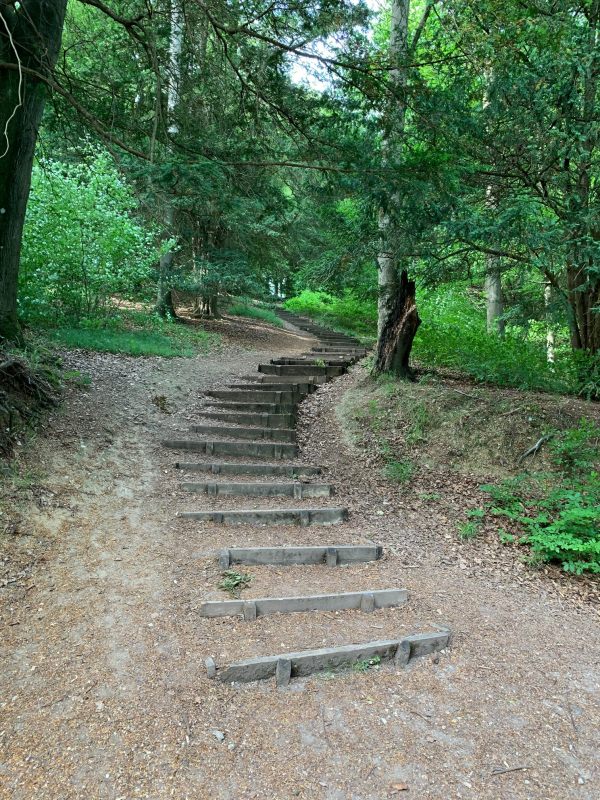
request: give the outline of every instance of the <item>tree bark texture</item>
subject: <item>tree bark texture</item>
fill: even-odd
[[[415,282],[409,279],[405,269],[401,274],[394,297],[392,306],[378,340],[375,365],[376,373],[391,372],[403,378],[413,379],[414,375],[410,367],[409,361],[414,337],[421,322],[416,306],[415,287]]]
[[[174,115],[178,104],[181,78],[181,56],[183,40],[183,14],[178,0],[172,0],[170,14],[169,69],[167,99],[168,134],[175,137],[180,131]],[[171,293],[172,273],[174,258],[174,252],[170,250],[160,258],[156,311],[161,317],[176,317]],[[164,215],[164,223],[168,236],[172,235],[175,222],[175,209],[172,197],[167,197]]]
[[[405,65],[408,53],[408,32],[409,0],[393,0],[389,50],[390,61],[394,66],[390,74],[394,95],[387,115],[382,145],[382,160],[384,165],[394,161],[393,154],[398,151],[405,124],[406,102],[402,91],[406,85],[407,78]],[[380,244],[377,258],[378,274],[378,335],[380,335],[393,306],[397,285],[397,263],[395,239],[394,211],[400,200],[397,195],[392,194],[386,198],[379,211],[378,222]]]
[[[600,241],[600,227],[597,221],[596,196],[597,188],[594,184],[593,169],[597,160],[600,131],[597,119],[598,78],[600,74],[599,30],[600,16],[600,0],[593,0],[586,15],[589,23],[588,41],[590,57],[585,66],[582,97],[581,120],[584,125],[585,135],[581,142],[577,162],[577,179],[574,195],[571,199],[571,211],[573,220],[571,254],[567,266],[567,286],[571,315],[570,324],[572,349],[587,351],[591,355],[600,352],[600,279],[594,253],[590,251],[587,241]]]
[[[51,73],[57,59],[61,42],[67,0],[22,0],[17,7],[0,4],[0,62],[16,65],[18,69],[0,70],[0,338],[15,340],[19,335],[17,300],[19,268],[24,221],[31,184],[31,176],[37,138],[46,98],[46,88],[42,79],[21,72],[19,68],[23,67],[44,75]]]
[[[487,324],[488,333],[495,333],[504,334],[505,326],[502,316],[504,311],[502,294],[501,277],[496,256],[487,256],[487,271],[485,281]]]

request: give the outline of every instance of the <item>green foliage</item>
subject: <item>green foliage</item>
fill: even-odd
[[[247,301],[240,299],[229,304],[227,308],[228,313],[238,316],[262,320],[278,327],[283,327],[283,321],[275,312],[268,308],[259,306]]]
[[[88,320],[86,327],[72,328],[60,328],[48,331],[47,335],[51,340],[69,348],[78,348],[102,352],[120,353],[135,356],[192,357],[199,352],[206,353],[218,346],[220,342],[220,335],[206,332],[194,326],[181,325],[148,313],[136,312],[128,312],[102,320]]]
[[[249,574],[241,573],[235,570],[229,570],[222,572],[222,579],[218,585],[218,588],[228,592],[234,597],[240,597],[241,591],[249,586],[252,580],[252,576]]]
[[[554,366],[547,362],[544,342],[527,335],[522,329],[508,327],[504,337],[487,334],[483,310],[468,297],[468,287],[463,285],[423,293],[419,299],[419,312],[423,321],[415,337],[414,356],[418,361],[429,366],[451,368],[469,375],[477,381],[523,389],[575,393],[580,389],[569,353],[558,352]]]
[[[575,574],[600,573],[600,477],[597,468],[600,427],[582,419],[578,428],[556,434],[551,446],[553,458],[561,473],[561,478],[558,483],[547,475],[536,476],[522,475],[497,485],[486,485],[481,488],[490,495],[491,503],[488,510],[491,515],[509,520],[517,533],[519,543],[530,547],[532,562],[557,562],[567,572]],[[500,534],[503,541],[512,542],[515,535],[501,529]]]
[[[426,432],[430,422],[428,409],[425,402],[421,401],[413,406],[412,411],[413,421],[405,436],[406,444],[413,445],[426,441]]]
[[[376,307],[372,301],[358,299],[350,290],[345,291],[342,296],[338,297],[319,291],[304,290],[298,296],[288,299],[284,304],[285,308],[295,313],[307,315],[320,321],[324,324],[339,330],[348,331],[360,336],[373,337],[376,331],[377,320]]]
[[[42,160],[34,170],[25,226],[21,261],[19,302],[21,315],[27,322],[46,325],[78,322],[86,317],[98,317],[111,312],[111,298],[115,295],[129,295],[137,290],[147,281],[160,254],[154,243],[154,234],[133,217],[137,204],[131,189],[122,178],[108,155],[97,150],[78,163],[67,163],[46,159]]]
[[[590,420],[581,419],[578,427],[566,430],[561,435],[553,437],[548,446],[552,456],[552,460],[567,477],[575,479],[593,471],[599,457],[600,437],[600,427]]]
[[[468,283],[455,283],[454,285],[419,291],[417,300],[422,323],[415,338],[413,353],[418,362],[424,366],[450,368],[467,374],[477,381],[529,390],[536,390],[593,396],[600,387],[593,375],[600,375],[600,358],[593,359],[582,354],[574,357],[566,343],[556,349],[554,365],[547,362],[545,332],[537,325],[508,325],[505,336],[487,335],[485,313],[478,293],[469,290]],[[376,328],[376,305],[374,301],[358,300],[348,290],[342,297],[306,290],[284,303],[287,309],[359,335],[374,335]],[[414,435],[418,437],[424,425],[416,422]]]
[[[78,370],[68,370],[63,373],[63,379],[67,382],[79,388],[85,388],[91,386],[91,378],[88,374],[82,373]]]
[[[458,527],[459,534],[462,539],[471,539],[479,534],[485,515],[485,511],[482,509],[471,509],[467,514],[468,520]]]
[[[195,354],[192,347],[179,345],[168,337],[157,334],[134,331],[91,330],[71,328],[59,328],[50,333],[51,338],[58,343],[69,348],[77,348],[102,352],[117,353],[135,356],[191,357]]]
[[[384,476],[389,479],[398,483],[409,483],[413,476],[415,468],[413,462],[409,459],[404,459],[402,460],[389,460],[383,471]]]
[[[359,673],[365,673],[372,669],[378,669],[381,663],[381,656],[375,656],[368,659],[360,659],[355,662],[352,666],[352,671]]]

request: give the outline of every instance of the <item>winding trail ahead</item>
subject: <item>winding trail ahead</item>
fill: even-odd
[[[446,800],[594,800],[598,797],[600,736],[598,621],[593,609],[575,608],[542,584],[520,583],[514,572],[480,563],[476,546],[463,547],[451,535],[442,510],[415,508],[371,468],[364,453],[345,439],[338,412],[346,394],[362,379],[359,365],[307,395],[292,418],[263,426],[273,439],[222,438],[206,431],[206,426],[232,426],[226,411],[208,411],[208,393],[258,383],[255,366],[318,347],[307,333],[244,322],[254,339],[240,343],[239,332],[220,354],[188,360],[137,359],[81,353],[66,354],[67,367],[93,376],[91,388],[73,391],[31,448],[27,467],[43,471],[29,489],[31,500],[15,534],[5,535],[4,572],[8,580],[0,591],[1,660],[0,691],[0,799],[5,800],[291,800],[372,800],[415,796]],[[338,546],[336,564],[230,565],[253,576],[241,601],[347,594],[406,589],[407,602],[371,611],[352,608],[273,614],[256,602],[256,615],[205,616],[206,604],[233,599],[216,588],[223,575],[218,553],[242,547],[287,548],[300,542],[303,547]],[[250,683],[221,681],[225,670],[242,660],[383,640],[396,641],[434,627],[452,629],[453,646],[398,667],[392,662],[300,677],[292,673],[289,684],[276,689],[274,677]],[[348,519],[332,524],[234,524],[176,516],[183,513],[261,510],[348,509]],[[164,439],[292,445],[295,430],[302,455],[282,458],[179,451],[159,445]],[[340,565],[342,547],[381,547],[380,558]],[[221,465],[219,472],[174,469],[173,461]],[[293,495],[238,495],[243,483]],[[251,474],[239,475],[222,465],[252,463]],[[245,416],[236,430],[254,428],[259,418]],[[217,675],[209,677],[203,660],[212,655]],[[284,470],[282,475],[264,474],[265,463]],[[191,425],[205,426],[191,436],[181,432]],[[287,665],[279,666],[280,683],[286,681]],[[305,474],[310,465],[321,467],[321,474]]]
[[[249,525],[306,526],[342,523],[349,517],[347,508],[330,505],[329,499],[334,492],[332,484],[310,483],[308,477],[320,475],[320,467],[298,462],[295,427],[298,404],[320,385],[339,377],[366,352],[357,339],[329,331],[289,312],[281,312],[283,319],[316,338],[312,351],[292,357],[280,357],[258,366],[258,372],[223,390],[205,391],[208,409],[202,413],[212,424],[192,425],[191,430],[211,438],[166,440],[166,447],[203,454],[203,462],[178,462],[177,467],[188,473],[211,473],[211,481],[183,483],[182,488],[206,497],[210,509],[180,512],[181,517],[203,523],[199,533],[205,533],[207,523]],[[239,616],[250,623],[267,614],[355,611],[362,612],[397,608],[407,603],[408,591],[397,585],[383,589],[358,589],[353,566],[380,559],[384,549],[378,544],[338,544],[330,532],[318,534],[318,544],[307,545],[304,535],[285,532],[285,545],[265,545],[254,536],[255,545],[247,544],[248,533],[239,533],[241,546],[222,548],[218,564],[225,572],[236,565],[279,566],[321,565],[324,570],[345,566],[346,592],[316,592],[308,580],[301,594],[229,600],[209,600],[199,607],[200,616],[212,618]],[[446,649],[450,641],[449,631],[437,628],[429,632],[301,651],[270,654],[260,653],[221,669],[210,655],[205,661],[208,675],[229,683],[246,682],[274,677],[277,687],[287,686],[291,678],[345,666],[363,671],[390,659],[398,669],[407,665],[410,659]],[[268,505],[241,507],[232,501],[244,498],[270,498]],[[270,477],[304,478],[303,482],[268,481]],[[328,498],[319,505],[302,503],[307,498]],[[233,462],[214,461],[213,457],[222,455],[239,459]],[[244,482],[240,476],[262,477],[262,481]],[[298,501],[295,505],[281,504],[280,497]],[[320,576],[319,585],[328,580]],[[295,625],[302,627],[302,617]]]

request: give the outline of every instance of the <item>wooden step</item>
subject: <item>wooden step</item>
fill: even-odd
[[[321,474],[322,468],[318,466],[304,465],[244,463],[209,462],[205,463],[175,462],[175,468],[188,472],[197,472],[227,475],[264,475],[297,478],[303,476],[312,476]]]
[[[294,427],[296,423],[296,418],[295,414],[284,414],[250,413],[246,412],[234,413],[202,410],[200,415],[204,418],[219,420],[227,423],[262,427],[279,428],[285,428],[290,429]]]
[[[219,551],[219,565],[221,569],[228,569],[231,565],[240,564],[252,566],[264,565],[269,566],[312,565],[322,564],[329,567],[349,564],[369,562],[379,560],[383,554],[383,548],[379,545],[370,545],[363,545],[297,546],[229,548]]]
[[[213,496],[285,496],[299,499],[332,496],[332,487],[328,484],[314,484],[298,482],[290,483],[275,483],[271,482],[251,483],[236,482],[232,483],[218,482],[186,482],[181,484],[181,488],[191,492]]]
[[[284,403],[280,404],[270,403],[248,402],[229,402],[213,399],[210,403],[211,406],[216,406],[224,411],[237,412],[242,412],[263,413],[277,415],[285,414],[286,415],[295,414],[297,409],[297,404]]]
[[[258,371],[264,374],[283,376],[292,376],[299,375],[303,376],[316,375],[325,375],[329,379],[340,376],[346,371],[345,367],[340,365],[328,366],[318,366],[311,364],[288,365],[266,364],[259,364]]]
[[[226,524],[252,524],[256,525],[287,524],[305,526],[316,524],[323,525],[338,524],[347,518],[347,509],[343,508],[284,509],[280,508],[270,509],[223,510],[181,512],[178,516],[184,518],[207,522]]]
[[[204,393],[207,397],[214,398],[230,402],[255,402],[275,404],[293,404],[298,402],[299,396],[296,392],[280,390],[278,391],[263,391],[260,386],[250,390],[233,390],[229,389],[217,390],[209,390]]]
[[[406,603],[408,599],[408,592],[404,589],[385,589],[381,590],[272,598],[241,599],[221,601],[207,601],[202,603],[199,610],[200,616],[212,618],[231,616],[242,616],[248,621],[252,621],[261,616],[280,613],[292,613],[318,611],[358,610],[369,612],[385,608],[397,607]]]
[[[247,456],[271,458],[295,458],[298,454],[298,449],[295,444],[281,443],[246,442],[236,442],[216,440],[163,440],[163,446],[173,449],[204,453],[209,455],[214,454],[236,456]]]
[[[263,440],[283,442],[295,442],[296,438],[296,429],[272,428],[238,427],[219,426],[195,424],[190,427],[190,430],[195,433],[205,434],[211,436],[220,436],[229,439],[239,439],[259,441]]]

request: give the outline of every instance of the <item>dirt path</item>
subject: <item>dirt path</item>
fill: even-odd
[[[247,539],[255,544],[315,544],[332,535],[327,529],[219,527],[175,519],[175,511],[203,505],[180,492],[171,454],[158,443],[198,418],[199,393],[254,371],[259,361],[305,348],[291,333],[264,334],[251,351],[232,343],[217,357],[170,361],[75,356],[73,366],[94,376],[91,390],[73,396],[35,446],[35,457],[46,475],[39,508],[23,524],[23,559],[31,552],[19,578],[1,590],[2,659],[0,797],[14,800],[78,798],[227,800],[268,799],[378,800],[388,797],[545,799],[598,797],[600,728],[597,622],[592,612],[561,606],[560,599],[475,567],[454,551],[438,518],[434,524],[398,507],[340,435],[335,410],[351,375],[322,388],[306,402],[303,459],[326,466],[325,478],[340,487],[336,503],[351,507],[351,520],[335,530],[336,542],[381,542],[387,554],[382,562],[324,572],[321,568],[254,569],[249,597],[310,591],[347,591],[349,580],[360,590],[400,585],[410,590],[410,606],[362,615],[351,612],[264,617],[249,625],[238,619],[199,619],[199,601],[220,596],[214,550]],[[456,633],[451,653],[417,661],[402,672],[392,667],[296,680],[282,691],[266,683],[235,688],[207,679],[202,660],[209,654],[224,662],[246,656],[373,639],[428,627],[447,622]]]

